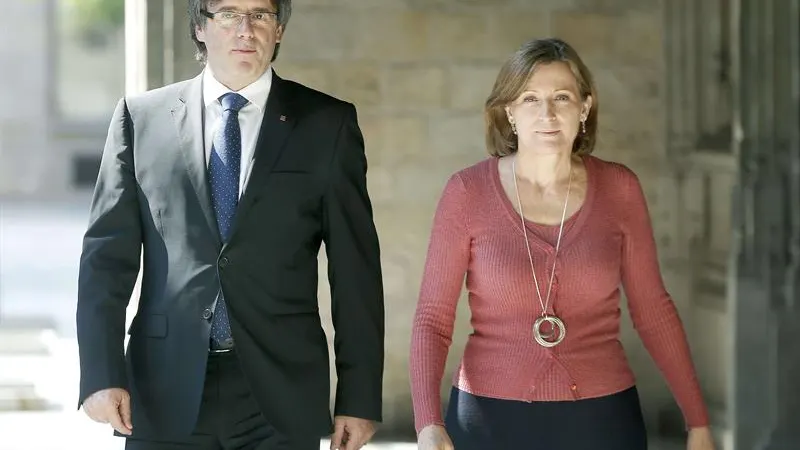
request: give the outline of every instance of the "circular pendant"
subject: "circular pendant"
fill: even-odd
[[[562,342],[566,334],[566,328],[564,322],[556,316],[546,315],[537,318],[533,326],[533,333],[535,341],[540,345],[544,347],[553,347]]]

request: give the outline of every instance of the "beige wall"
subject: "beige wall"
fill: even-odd
[[[661,1],[650,0],[295,0],[295,10],[276,67],[279,74],[356,103],[370,161],[369,180],[382,246],[387,306],[387,371],[385,377],[385,428],[409,429],[411,423],[406,364],[410,330],[433,211],[444,182],[452,172],[484,158],[481,107],[504,58],[530,37],[563,36],[577,48],[595,74],[601,108],[598,156],[626,163],[639,173],[646,188],[661,253],[666,282],[684,314],[700,361],[700,376],[706,387],[725,378],[720,360],[719,337],[726,331],[719,313],[707,321],[709,313],[690,308],[690,236],[695,219],[678,214],[682,197],[667,159],[664,133],[665,83]],[[16,19],[46,14],[45,0],[9,3],[20,11],[0,27],[0,38],[25,28],[39,51],[18,53],[6,48],[0,53],[0,65],[26,69],[0,72],[0,81],[22,87],[0,105],[0,194],[59,197],[70,191],[68,157],[76,152],[100,151],[106,124],[95,130],[61,129],[45,134],[40,131],[52,121],[48,93],[48,35],[42,23]],[[149,3],[147,22],[147,86],[154,87],[195,75],[201,68],[193,59],[193,46],[186,33],[185,0],[126,0]],[[645,408],[650,418],[670,399],[662,380],[627,322],[622,337],[638,377]],[[462,305],[449,368],[456,364],[469,327],[466,307]],[[175,26],[164,23],[164,7],[174,4]],[[725,396],[723,383],[711,392],[718,402]],[[15,101],[17,92],[35,93],[24,102]],[[327,285],[320,286],[321,297],[327,300]],[[165,61],[165,55],[174,54],[174,61]]]
[[[452,172],[484,158],[482,104],[504,59],[526,40],[534,37],[559,36],[574,44],[594,72],[599,90],[601,133],[597,156],[628,163],[643,176],[654,215],[663,215],[659,200],[665,146],[663,138],[661,12],[657,2],[637,0],[621,1],[504,1],[298,0],[275,66],[278,73],[357,104],[370,164],[369,181],[382,245],[387,307],[387,369],[385,377],[386,428],[398,429],[411,426],[407,363],[410,330],[433,211],[444,182]],[[625,338],[634,367],[641,377],[640,384],[648,412],[654,413],[667,394],[650,361],[626,323]],[[468,312],[462,302],[454,345],[450,357],[450,369],[457,363],[468,329]],[[446,393],[450,371],[442,383]],[[327,298],[326,285],[321,286],[321,296]]]
[[[407,366],[411,326],[434,208],[446,179],[453,172],[484,158],[482,106],[503,60],[526,40],[537,37],[559,36],[574,44],[594,73],[599,91],[601,129],[597,156],[626,163],[640,174],[647,192],[664,263],[665,278],[683,312],[689,297],[683,260],[687,252],[679,238],[678,216],[674,212],[678,197],[666,155],[664,133],[662,19],[661,6],[657,0],[493,0],[297,0],[275,69],[279,74],[357,104],[369,160],[369,183],[381,242],[387,309],[387,348],[385,382],[385,430],[408,432],[412,423]],[[187,38],[184,8],[176,2],[176,23],[173,29],[175,64],[172,72],[162,70],[162,23],[150,21],[148,63],[149,87],[193,76],[200,68],[192,58],[193,46]],[[622,335],[637,377],[652,431],[657,411],[671,399],[660,376],[626,320]],[[469,327],[469,314],[463,301],[442,392],[446,394],[451,370],[458,361]],[[329,300],[323,251],[319,293],[324,303]],[[328,333],[332,334],[327,308],[323,308]]]

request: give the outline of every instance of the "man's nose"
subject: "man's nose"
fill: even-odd
[[[243,16],[238,28],[238,33],[240,37],[253,37],[254,33],[252,23],[249,15]]]

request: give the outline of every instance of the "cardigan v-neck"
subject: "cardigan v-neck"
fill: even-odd
[[[580,207],[565,219],[564,228],[561,245],[562,248],[568,246],[581,229],[591,211],[595,190],[593,184],[595,178],[592,173],[594,169],[592,165],[594,158],[584,157],[583,161],[587,177],[587,188],[586,195]],[[498,200],[504,207],[506,214],[522,234],[522,223],[517,209],[505,192],[499,173],[499,158],[488,159],[492,172],[491,180]],[[554,225],[537,223],[524,218],[525,225],[528,231],[529,238],[534,238],[536,242],[531,242],[532,245],[537,245],[544,251],[555,248],[555,243],[560,223]]]

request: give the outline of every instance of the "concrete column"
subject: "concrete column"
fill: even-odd
[[[733,323],[734,352],[731,425],[734,430],[735,449],[784,450],[800,447],[800,390],[796,381],[800,378],[800,353],[797,348],[800,337],[800,171],[800,132],[797,127],[800,117],[800,44],[800,0],[787,0],[767,9],[759,0],[740,0],[734,3],[733,22],[736,26],[735,57],[736,154],[740,158],[741,176],[735,197],[737,206],[734,218],[735,239],[732,251],[736,259],[736,266],[731,278],[730,302],[735,312]]]

